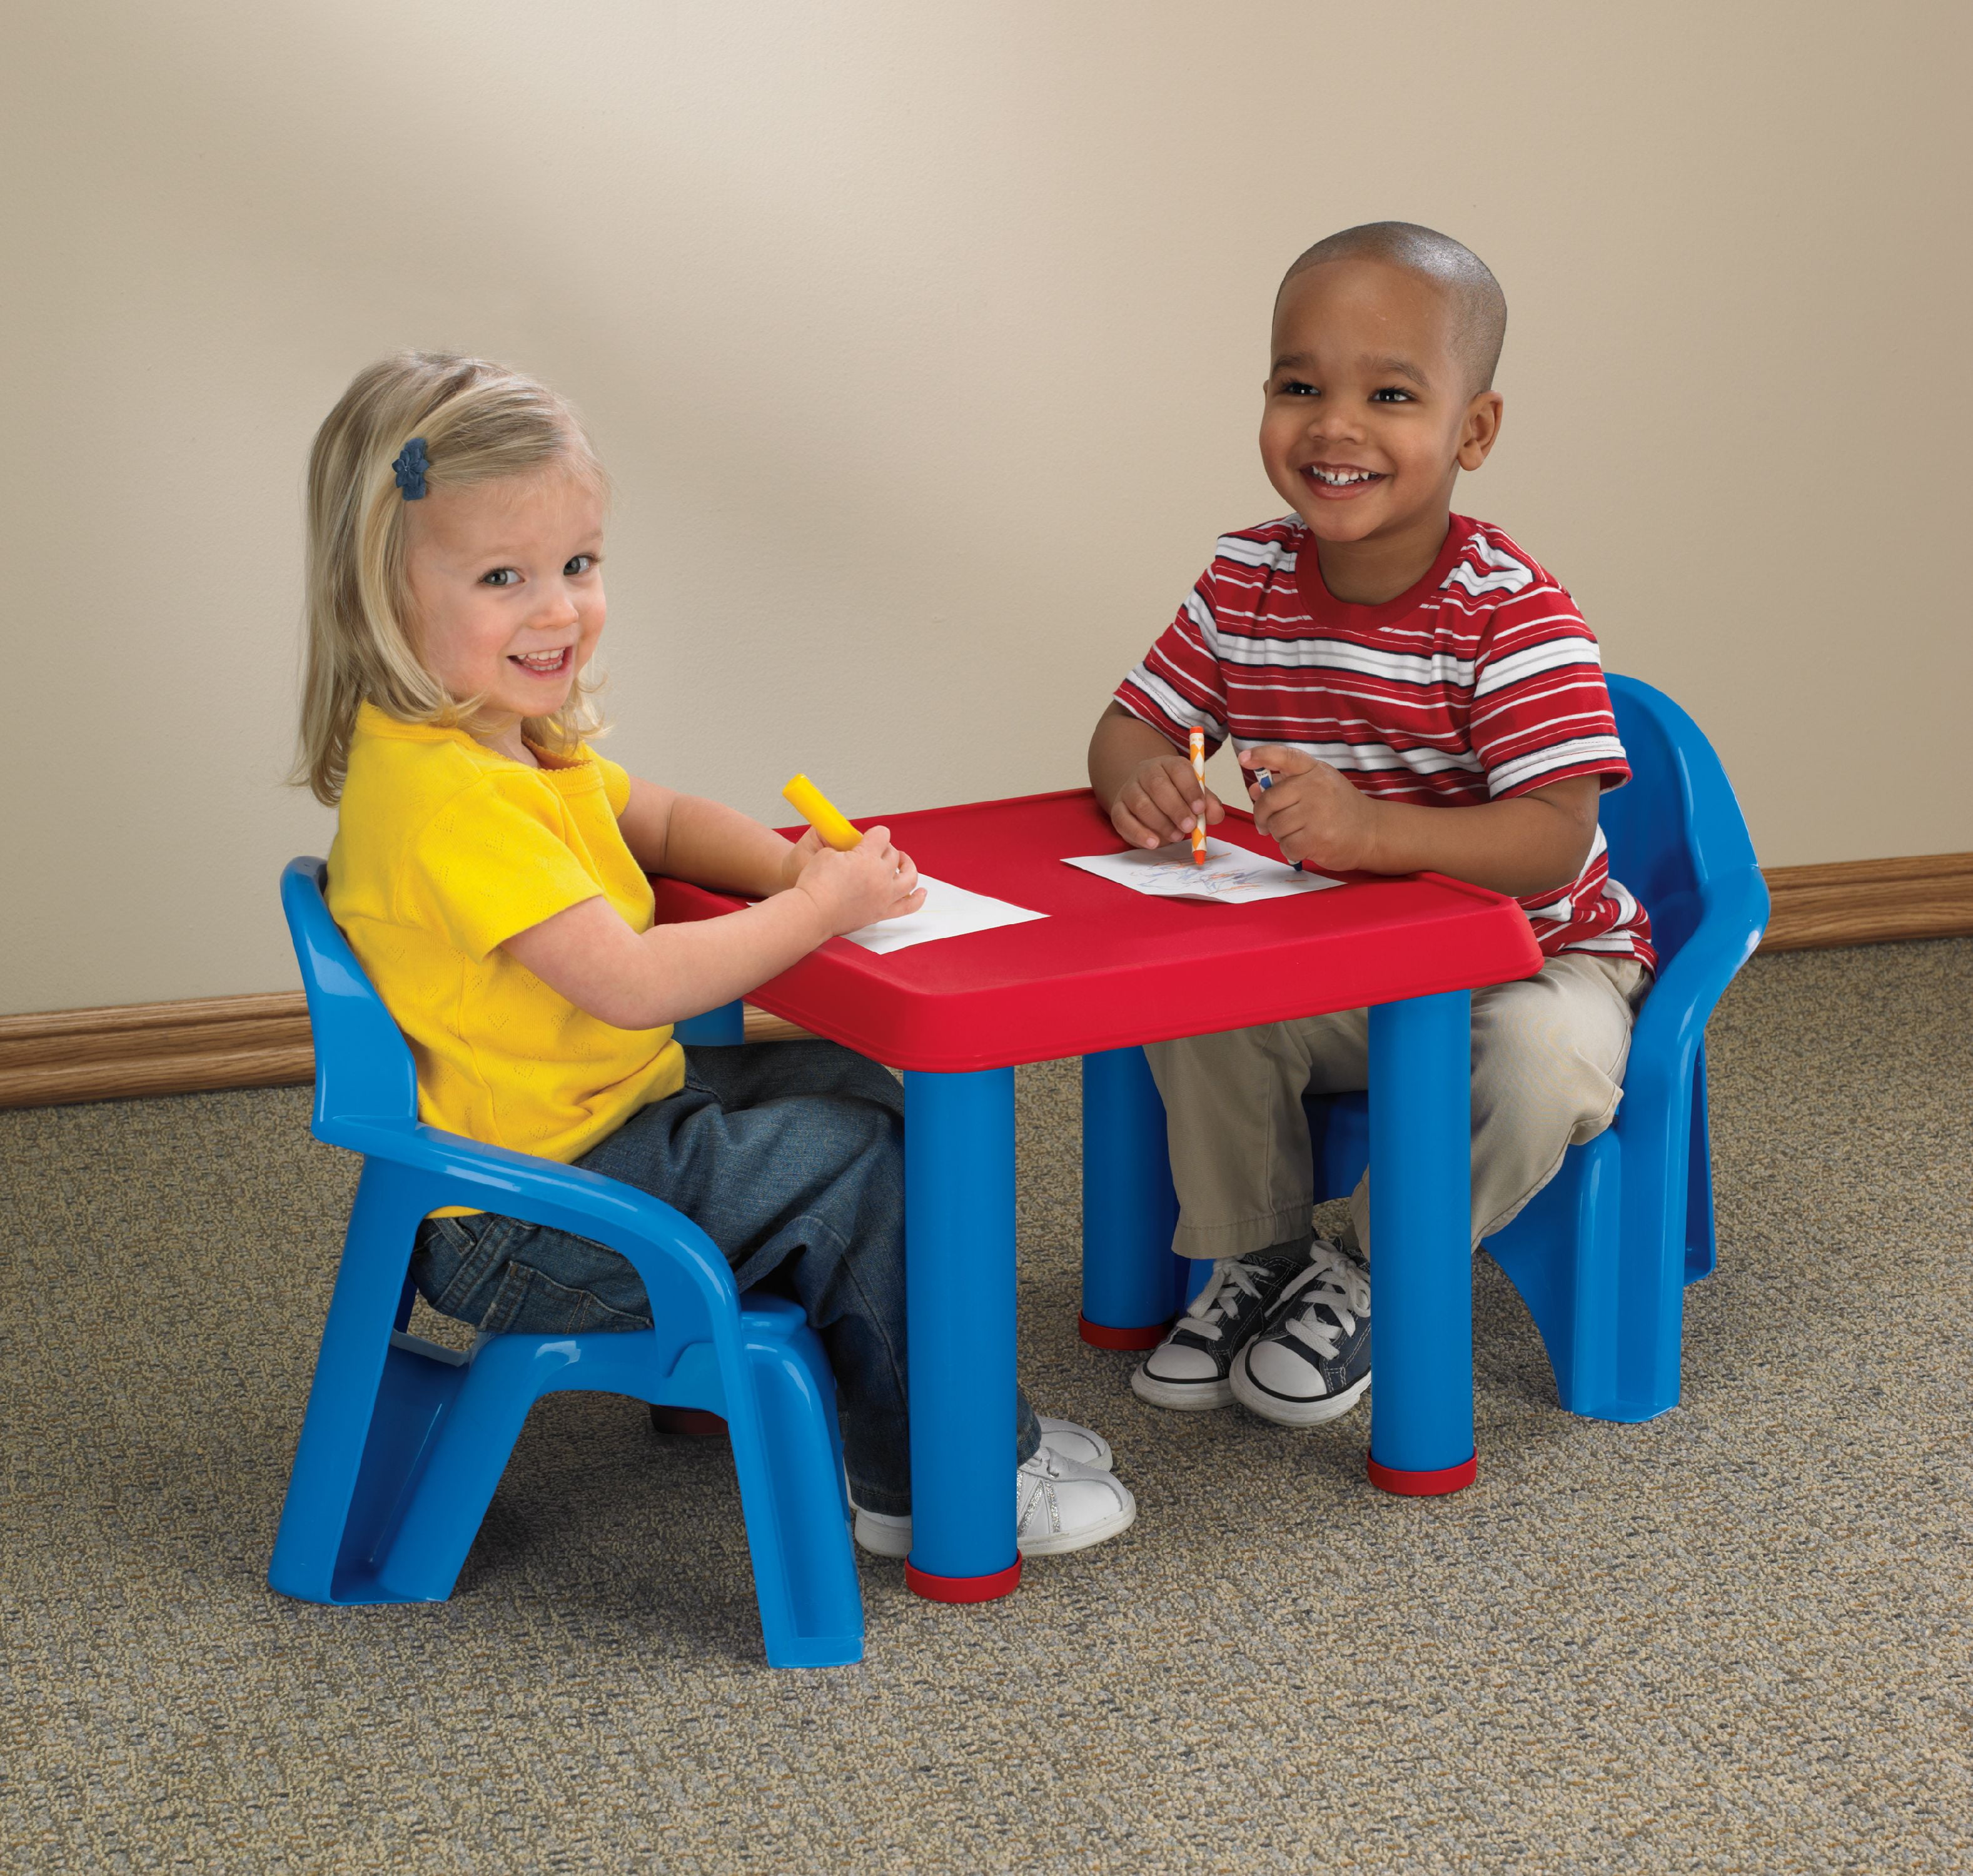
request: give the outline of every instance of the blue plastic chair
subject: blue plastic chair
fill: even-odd
[[[1513,1282],[1543,1334],[1562,1406],[1579,1415],[1638,1422],[1667,1412],[1680,1399],[1683,1288],[1714,1268],[1715,1249],[1703,1030],[1719,996],[1759,942],[1769,902],[1742,815],[1716,755],[1691,718],[1664,693],[1635,679],[1611,675],[1608,685],[1633,779],[1599,804],[1612,873],[1641,899],[1651,918],[1660,972],[1636,1021],[1618,1118],[1602,1135],[1568,1152],[1558,1175],[1486,1249]],[[1367,1099],[1357,1093],[1307,1101],[1319,1192],[1333,1196],[1352,1191],[1368,1160]]]
[[[404,1039],[328,913],[320,860],[301,857],[285,869],[281,894],[305,984],[316,1055],[316,1138],[362,1154],[364,1162],[269,1573],[272,1587],[295,1598],[332,1604],[447,1600],[531,1406],[556,1390],[597,1390],[718,1414],[726,1420],[736,1465],[768,1662],[775,1667],[833,1666],[862,1658],[863,1612],[851,1543],[833,1380],[820,1343],[794,1304],[755,1292],[741,1298],[724,1257],[690,1219],[631,1187],[575,1167],[472,1141],[419,1122],[413,1060]],[[405,1334],[414,1292],[406,1275],[417,1224],[435,1208],[470,1204],[605,1242],[632,1262],[649,1293],[656,1326],[649,1331],[568,1335],[483,1334],[467,1354]]]

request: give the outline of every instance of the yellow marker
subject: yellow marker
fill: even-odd
[[[836,808],[805,774],[797,774],[789,781],[782,791],[784,797],[803,818],[813,827],[826,844],[839,851],[854,849],[863,839],[862,834]]]
[[[1189,755],[1192,768],[1199,785],[1202,809],[1190,833],[1194,864],[1202,866],[1205,863],[1206,829],[1203,804],[1205,795],[1205,763],[1204,739],[1202,730],[1193,728],[1189,734]]]

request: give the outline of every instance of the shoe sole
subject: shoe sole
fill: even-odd
[[[1164,1409],[1183,1411],[1202,1411],[1219,1409],[1232,1404],[1235,1396],[1229,1382],[1223,1379],[1211,1383],[1190,1383],[1166,1381],[1149,1376],[1141,1367],[1132,1373],[1130,1383],[1134,1393],[1150,1404]]]
[[[1137,1508],[1134,1497],[1128,1498],[1112,1517],[1074,1532],[1049,1533],[1017,1543],[1021,1557],[1062,1554],[1094,1545],[1121,1533],[1134,1523]],[[856,1521],[854,1534],[856,1546],[869,1555],[900,1560],[909,1555],[910,1536],[884,1527],[868,1525],[860,1513]]]
[[[856,1547],[869,1555],[892,1559],[902,1559],[908,1555],[911,1539],[908,1533],[901,1533],[892,1529],[867,1523],[865,1516],[859,1510],[854,1521],[853,1535]]]
[[[1356,1406],[1371,1383],[1369,1373],[1340,1394],[1304,1401],[1291,1401],[1267,1393],[1254,1383],[1242,1366],[1236,1364],[1229,1383],[1235,1398],[1252,1413],[1274,1423],[1292,1427],[1306,1427],[1320,1424],[1345,1416]]]
[[[1072,1532],[1046,1532],[1033,1537],[1017,1540],[1017,1550],[1022,1558],[1063,1554],[1095,1545],[1121,1533],[1134,1522],[1137,1514],[1136,1500],[1127,1493],[1123,1504],[1111,1517]]]

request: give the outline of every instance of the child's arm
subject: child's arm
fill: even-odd
[[[1202,791],[1186,756],[1179,752],[1162,734],[1113,700],[1099,719],[1089,745],[1088,762],[1092,789],[1119,833],[1134,845],[1154,848],[1186,837],[1201,814],[1209,826],[1223,820],[1225,809],[1210,789]]]
[[[798,846],[758,821],[717,800],[685,795],[632,776],[630,798],[618,823],[630,853],[644,869],[717,889],[763,898],[793,885],[807,857],[821,845],[811,830]]]
[[[1271,791],[1250,785],[1257,827],[1276,840],[1285,857],[1318,870],[1399,874],[1428,869],[1514,896],[1526,897],[1566,886],[1579,875],[1595,840],[1601,783],[1597,775],[1572,777],[1509,800],[1466,807],[1436,807],[1375,800],[1361,793],[1338,770],[1299,751],[1265,745],[1240,753],[1242,768],[1268,770],[1275,781]]]
[[[597,1020],[626,1030],[653,1029],[732,1001],[787,968],[831,936],[917,910],[924,901],[913,864],[891,846],[886,828],[872,827],[856,848],[845,853],[824,846],[793,846],[744,817],[733,816],[773,843],[772,848],[741,830],[731,850],[719,846],[719,820],[688,810],[670,826],[669,873],[692,864],[704,883],[773,895],[743,910],[700,922],[659,925],[639,934],[600,895],[578,903],[508,939],[502,948],[551,988]],[[791,889],[772,875],[792,869]]]

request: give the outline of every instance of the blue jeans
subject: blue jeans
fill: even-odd
[[[814,1041],[691,1049],[682,1089],[640,1110],[576,1163],[658,1197],[695,1221],[728,1259],[741,1290],[758,1288],[797,1301],[821,1339],[836,1377],[851,1495],[865,1510],[901,1515],[910,1510],[904,1239],[902,1091],[888,1071],[833,1043]],[[648,1328],[652,1321],[647,1295],[632,1265],[618,1253],[587,1239],[492,1213],[425,1220],[417,1233],[411,1274],[434,1308],[490,1331],[561,1334]],[[1040,1431],[1024,1394],[1017,1397],[1016,1463],[1032,1455]]]

